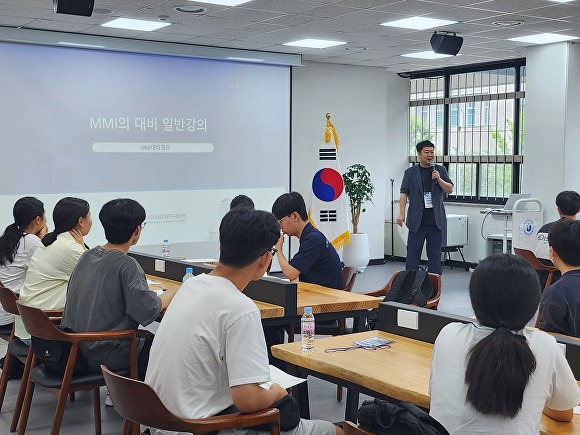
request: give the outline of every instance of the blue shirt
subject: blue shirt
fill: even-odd
[[[299,250],[289,263],[291,266],[300,271],[299,277],[300,281],[316,284],[331,288],[342,289],[342,268],[339,256],[333,246],[321,232],[308,223],[304,228],[301,234]]]
[[[549,287],[545,289],[541,299],[539,311],[540,329],[547,331],[573,336],[580,337],[580,270],[571,270],[562,275],[560,279]]]

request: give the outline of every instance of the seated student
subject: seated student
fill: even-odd
[[[556,201],[557,210],[561,220],[563,219],[576,220],[576,216],[580,211],[580,194],[574,191],[564,191],[557,194]],[[539,230],[537,234],[537,245],[534,252],[537,258],[543,263],[552,266],[550,251],[549,253],[548,233],[551,227],[558,221],[555,221],[544,224]]]
[[[558,421],[570,421],[573,416],[572,408],[580,403],[580,389],[567,362],[554,337],[541,331],[524,329],[526,324],[536,313],[540,297],[540,283],[534,270],[524,259],[508,254],[496,254],[482,260],[473,273],[469,286],[470,300],[478,322],[469,324],[452,323],[443,328],[435,341],[432,359],[430,383],[430,414],[452,434],[538,434],[542,412]]]
[[[24,197],[17,200],[13,208],[14,223],[8,225],[0,239],[0,283],[15,293],[19,293],[24,281],[30,260],[41,240],[48,232],[44,207],[41,201],[33,197]],[[14,321],[14,316],[4,311],[0,304],[0,326],[11,325]]]
[[[138,242],[143,227],[146,214],[144,208],[133,199],[115,199],[105,204],[98,215],[103,226],[108,243],[88,250],[80,259],[71,277],[61,327],[68,327],[77,332],[108,331],[130,329],[137,329],[140,324],[145,326],[153,322],[168,305],[176,291],[168,290],[159,296],[149,289],[143,270],[134,258],[127,255],[129,248]],[[129,344],[127,340],[116,341],[86,342],[81,344],[80,352],[87,362],[90,371],[99,371],[101,363],[113,370],[127,368],[129,361],[128,350]],[[147,337],[138,338],[138,366],[140,379],[144,378],[152,337],[149,333]]]
[[[573,336],[580,337],[580,221],[563,219],[551,226],[548,236],[550,248],[550,255],[554,264],[559,270],[562,276],[559,280],[544,290],[540,303],[539,318],[539,325],[542,330]]]
[[[57,202],[53,211],[53,221],[56,228],[44,237],[41,244],[34,252],[29,265],[19,299],[21,303],[33,307],[47,310],[64,308],[66,299],[67,287],[71,274],[80,257],[86,250],[83,239],[90,231],[92,223],[88,202],[82,199],[66,197]],[[17,316],[15,322],[15,335],[28,344],[31,336],[26,330],[21,319]]]
[[[283,233],[276,244],[277,256],[281,269],[285,276],[293,280],[299,277],[300,281],[316,284],[331,288],[338,289],[342,288],[341,262],[336,250],[324,235],[309,223],[305,203],[299,192],[290,192],[282,195],[276,200],[272,208],[272,212],[280,224],[282,232],[290,236],[296,236],[300,241],[299,250],[289,262],[285,257],[282,250],[283,240]]]
[[[268,361],[259,311],[253,301],[242,293],[251,281],[260,279],[274,254],[273,246],[278,240],[280,230],[275,218],[270,213],[245,207],[236,207],[227,213],[220,224],[220,256],[218,266],[208,274],[201,274],[185,282],[166,313],[155,336],[145,380],[157,393],[163,402],[173,413],[186,418],[203,418],[215,415],[235,404],[241,412],[251,412],[267,408],[288,393],[275,383],[267,390],[258,385],[270,380]],[[342,430],[328,422],[301,420],[298,426],[287,434],[299,435],[303,434],[322,435],[342,434]],[[223,430],[219,434],[264,434],[267,432]],[[156,434],[168,433],[160,430],[152,430]],[[195,325],[190,324],[195,318]]]
[[[235,207],[240,206],[246,207],[255,208],[255,206],[253,200],[249,197],[245,195],[241,194],[233,198],[231,202],[230,203],[230,210]]]

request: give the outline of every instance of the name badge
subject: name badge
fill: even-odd
[[[432,193],[430,192],[424,192],[424,201],[425,207],[426,209],[430,209],[433,208],[432,197]]]

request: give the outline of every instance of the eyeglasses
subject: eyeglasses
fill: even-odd
[[[384,345],[374,346],[364,346],[358,345],[354,346],[344,347],[328,348],[323,351],[326,353],[339,352],[352,350],[357,349],[361,349],[368,350],[372,351],[380,349],[388,349],[392,347],[388,344],[382,344]]]
[[[140,225],[141,229],[142,229],[146,226],[146,222],[142,222]]]
[[[278,223],[281,225],[282,220],[287,217],[290,217],[290,215],[286,215],[282,217],[283,218],[278,219]]]

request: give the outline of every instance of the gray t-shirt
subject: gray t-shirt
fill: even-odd
[[[106,331],[129,329],[137,329],[139,324],[146,326],[157,318],[161,310],[162,304],[155,292],[149,290],[144,272],[135,259],[118,250],[105,250],[98,246],[84,253],[79,260],[71,276],[67,291],[66,303],[61,324],[77,332]],[[101,363],[113,370],[129,366],[128,349],[129,342],[125,340],[114,341],[86,342],[81,344],[80,351],[87,361],[91,370],[98,370]],[[138,352],[142,347],[142,341],[138,345]]]

